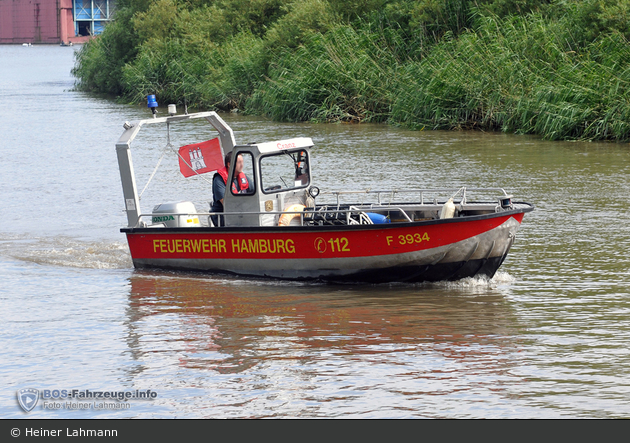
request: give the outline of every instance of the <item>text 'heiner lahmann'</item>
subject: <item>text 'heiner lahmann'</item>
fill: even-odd
[[[40,437],[58,437],[62,436],[77,437],[105,437],[109,436],[118,437],[117,430],[113,429],[98,430],[90,429],[84,429],[80,428],[76,429],[72,429],[66,428],[66,433],[63,435],[63,429],[51,429],[51,430],[40,428],[41,429],[29,428],[25,428],[25,436]]]

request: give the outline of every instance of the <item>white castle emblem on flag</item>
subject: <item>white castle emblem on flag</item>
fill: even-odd
[[[189,150],[190,161],[190,165],[192,170],[196,171],[200,169],[207,168],[200,148],[198,147]]]

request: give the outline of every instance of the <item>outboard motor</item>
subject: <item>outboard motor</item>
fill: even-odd
[[[154,207],[152,213],[152,226],[157,227],[201,227],[195,206],[191,201],[183,201],[181,202],[171,202],[160,204]]]

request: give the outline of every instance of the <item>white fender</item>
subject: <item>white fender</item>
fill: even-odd
[[[280,216],[278,226],[289,226],[293,219],[301,215],[295,212],[301,212],[305,210],[305,206],[300,204],[294,204],[284,209],[285,213]],[[292,213],[286,213],[288,212],[294,212]]]
[[[449,198],[449,199],[443,206],[440,212],[439,218],[441,219],[452,218],[454,217],[455,210],[455,206],[452,198]]]

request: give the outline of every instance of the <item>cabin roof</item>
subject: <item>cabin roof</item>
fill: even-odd
[[[302,137],[300,138],[296,138],[256,144],[260,153],[265,153],[276,152],[281,150],[301,148],[308,148],[313,146],[313,142],[311,138]]]

